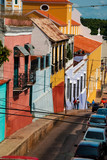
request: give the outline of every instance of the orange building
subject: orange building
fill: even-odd
[[[62,33],[67,34],[71,34],[71,23],[72,7],[72,3],[68,0],[46,0],[48,1],[42,0],[22,0],[23,4],[23,13],[29,15],[29,17],[41,18],[46,17],[47,19],[47,17],[53,21],[61,31]]]

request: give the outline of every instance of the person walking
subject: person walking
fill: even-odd
[[[74,97],[74,102],[73,100],[74,105],[74,109],[76,109],[77,101]]]
[[[77,110],[79,110],[79,102],[80,104],[79,98],[77,98]]]

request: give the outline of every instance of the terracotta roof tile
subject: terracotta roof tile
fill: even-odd
[[[34,10],[30,12],[26,15],[33,13],[34,12],[35,12],[41,15],[46,18],[48,18],[53,21],[53,22],[59,26],[67,26],[67,24],[53,16],[47,12],[40,10]]]
[[[3,84],[8,82],[10,80],[6,80],[2,79],[1,81],[0,79],[0,85],[4,85]]]
[[[69,0],[22,0],[22,2],[31,2],[35,3],[39,2],[52,3],[59,3],[59,2],[63,3],[67,3],[72,4]]]
[[[99,41],[92,40],[82,36],[78,35],[79,36],[75,36],[74,39],[74,52],[76,52],[81,49],[84,50],[85,53],[91,53],[92,52],[102,44],[103,43],[97,42]]]
[[[46,18],[41,18],[35,19],[37,18],[31,18],[31,19],[35,25],[36,24],[49,38],[49,39],[55,42],[66,40],[70,39],[64,34],[62,33],[61,32],[55,24],[50,20]]]
[[[71,25],[74,26],[80,26],[80,23],[77,22],[73,20],[71,20]]]

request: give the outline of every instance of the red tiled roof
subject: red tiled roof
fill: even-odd
[[[74,38],[74,52],[76,52],[81,49],[84,50],[85,53],[91,53],[92,52],[102,44],[103,43],[98,42],[94,40],[89,39],[80,35],[76,36]]]
[[[3,84],[8,82],[10,80],[2,80],[4,79],[0,80],[0,85],[4,85]]]
[[[39,3],[43,2],[48,3],[60,3],[58,2],[62,3],[66,3],[73,4],[68,0],[22,0],[22,2],[29,2],[38,3],[39,1]]]
[[[71,20],[71,25],[74,26],[80,26],[80,23],[77,22],[73,20]]]
[[[46,11],[38,10],[34,10],[30,12],[27,14],[27,15],[31,13],[35,12],[41,15],[46,18],[48,18],[54,22],[56,24],[60,26],[67,26],[67,24],[53,16],[47,12]]]

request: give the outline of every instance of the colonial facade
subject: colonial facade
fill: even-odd
[[[50,58],[51,68],[50,85],[52,89],[53,103],[54,108],[54,112],[59,112],[64,110],[64,74],[65,56],[65,49],[68,38],[66,35],[62,34],[58,28],[48,19],[38,19],[32,18],[33,23],[34,21],[35,27],[35,33],[36,34],[32,34],[32,38],[33,36],[34,35],[38,35],[33,38],[32,39],[32,44],[38,47],[36,47],[36,48],[38,55],[46,55],[47,53],[50,55],[51,59]],[[42,86],[44,83],[40,85]],[[48,87],[49,83],[48,85],[45,85]],[[41,78],[39,77],[38,77],[39,79]],[[50,75],[50,70],[49,73]]]
[[[28,23],[26,20],[26,24],[25,26],[25,21],[19,21],[12,19],[6,19],[6,18],[1,22],[6,28],[6,30],[0,34],[1,35],[0,39],[2,40],[4,46],[7,46],[8,48],[11,52],[9,58],[9,62],[5,62],[3,65],[3,79],[5,80],[9,79],[10,80],[8,84],[7,95],[6,107],[8,108],[6,118],[6,128],[5,133],[6,137],[10,135],[19,129],[24,127],[32,122],[32,115],[30,114],[29,97],[30,90],[29,87],[30,86],[34,83],[35,83],[35,75],[30,69],[30,56],[29,52],[25,49],[24,45],[27,43],[31,44],[31,37],[33,26],[32,27],[32,22],[28,21]],[[19,24],[23,24],[22,28]],[[2,28],[1,32],[4,29]]]
[[[79,104],[79,109],[85,109],[87,108],[87,104],[86,89],[86,84],[87,68],[87,55],[83,54],[80,55],[76,54],[74,55],[74,59],[70,60],[66,63],[65,81],[66,87],[65,91],[66,99],[66,109],[68,110],[75,109],[73,101],[75,101],[73,100],[79,98],[80,103]]]

